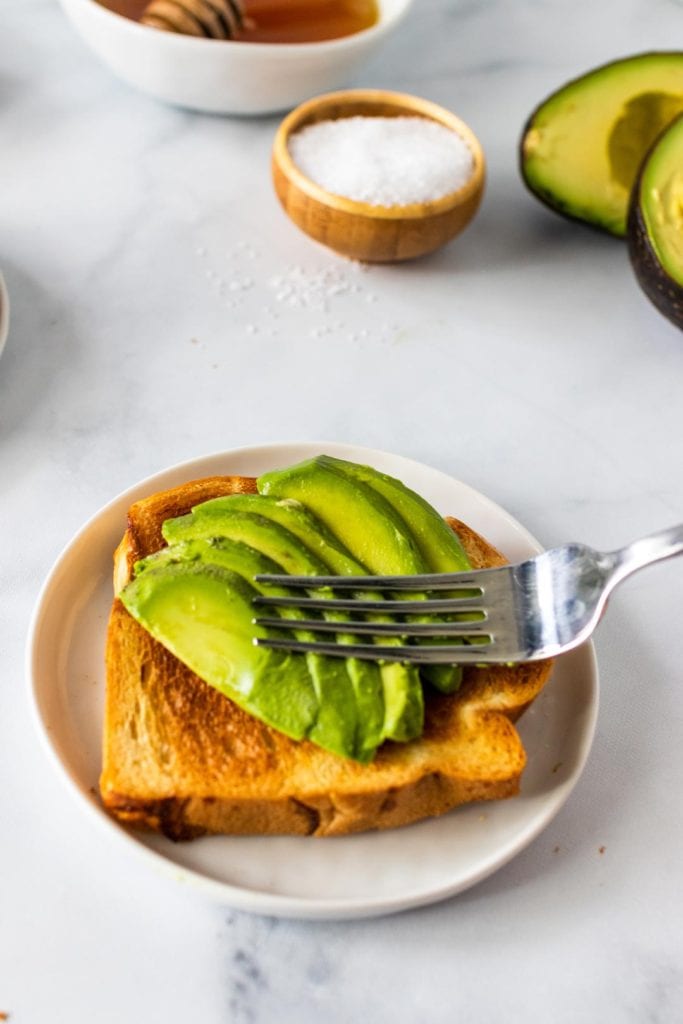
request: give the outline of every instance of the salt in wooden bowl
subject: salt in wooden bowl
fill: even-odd
[[[485,184],[485,160],[481,145],[469,127],[451,112],[431,102],[409,95],[379,90],[347,90],[317,97],[302,104],[286,117],[277,131],[272,151],[272,171],[275,190],[284,209],[295,224],[312,238],[345,256],[365,262],[391,262],[411,259],[432,252],[459,234],[473,218],[480,204]],[[290,151],[290,138],[305,127],[319,122],[360,115],[368,117],[412,116],[430,119],[455,132],[467,145],[472,155],[472,174],[462,186],[440,198],[424,202],[387,206],[372,205],[329,192],[307,177],[295,163]]]

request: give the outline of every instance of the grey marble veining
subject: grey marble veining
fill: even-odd
[[[446,104],[469,122],[484,143],[489,165],[489,188],[481,212],[463,239],[414,266],[361,270],[311,244],[283,217],[270,188],[268,159],[278,118],[226,119],[165,108],[116,81],[82,45],[52,0],[0,0],[0,262],[12,300],[12,330],[0,364],[0,615],[3,657],[0,715],[0,1005],[13,1024],[201,1021],[232,1024],[452,1021],[573,1024],[676,1024],[683,1011],[681,687],[683,575],[676,562],[645,572],[618,592],[597,638],[603,693],[598,732],[587,770],[563,811],[531,846],[486,882],[441,905],[376,921],[316,924],[263,918],[220,909],[121,859],[66,792],[37,743],[24,681],[23,648],[31,607],[53,559],[79,526],[118,491],[173,462],[244,444],[318,438],[371,445],[415,457],[465,480],[503,504],[548,545],[574,538],[607,547],[683,518],[682,337],[640,295],[621,243],[557,219],[526,194],[517,175],[516,142],[532,106],[570,76],[625,53],[680,45],[683,9],[675,0],[515,0],[418,0],[407,22],[355,83],[405,89]]]

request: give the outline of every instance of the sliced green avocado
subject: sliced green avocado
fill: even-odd
[[[218,511],[201,515],[194,512],[164,521],[161,534],[170,545],[180,541],[224,537],[244,543],[277,562],[287,573],[294,574],[303,572],[308,575],[320,575],[320,562],[301,541],[284,528],[264,517],[254,513]]]
[[[257,486],[260,492],[286,498],[294,498],[306,504],[372,573],[383,575],[423,573],[429,571],[429,566],[423,556],[411,527],[397,507],[398,499],[391,500],[386,492],[372,486],[361,477],[362,472],[355,472],[352,464],[320,456],[284,470],[268,473],[258,479]],[[461,669],[446,665],[423,667],[422,675],[445,693],[457,689],[462,677]],[[414,600],[424,595],[411,594]],[[440,527],[448,529],[442,521]]]
[[[305,738],[316,725],[319,708],[314,686],[305,658],[253,645],[253,637],[267,634],[254,625],[252,601],[256,591],[239,575],[213,564],[180,562],[145,571],[131,581],[119,595],[131,615],[153,636],[200,677],[254,716],[295,739]]]
[[[297,537],[336,574],[353,574],[357,571],[364,572],[363,568],[358,565],[341,543],[324,525],[318,518],[314,517],[304,505],[293,499],[271,497],[255,494],[232,494],[213,499],[194,507],[192,511],[197,515],[211,514],[221,511],[252,512],[279,523]]]
[[[384,497],[362,482],[353,479],[314,458],[289,468],[270,472],[257,479],[257,486],[260,493],[277,497],[295,499],[307,506],[370,573],[383,574],[417,573],[425,571],[425,564],[405,522]]]
[[[334,571],[330,565],[326,564],[295,536],[279,524],[254,513],[218,510],[210,514],[198,515],[194,513],[166,521],[162,528],[163,537],[171,544],[184,540],[224,537],[242,542],[265,554],[290,574],[323,575]],[[414,667],[395,663],[386,663],[379,667],[384,703],[384,719],[381,737],[398,741],[407,741],[421,734],[423,726],[423,695],[418,673]],[[369,695],[374,691],[377,667],[371,662],[362,662],[357,659],[348,659],[349,668],[358,694],[367,690]],[[354,567],[348,574],[364,571],[362,566]],[[334,619],[341,622],[349,617],[337,614]]]
[[[636,55],[599,67],[568,83],[549,97],[533,112],[524,129],[520,149],[521,172],[526,185],[541,200],[560,213],[592,224],[618,236],[625,235],[629,198],[642,158],[661,131],[683,111],[683,52],[655,52]]]
[[[387,500],[407,524],[429,571],[441,573],[468,571],[472,566],[457,536],[435,509],[423,498],[400,481],[371,467],[323,455],[317,461],[370,486]],[[443,692],[455,692],[462,680],[462,668],[453,666],[438,665],[424,668],[421,673]]]
[[[633,194],[629,213],[628,240],[630,258],[640,285],[656,307],[678,327],[683,329],[683,117],[679,117],[657,139],[643,163]]]
[[[375,667],[376,685],[372,693],[365,686],[358,697],[345,660],[306,654],[306,660],[319,704],[318,717],[307,735],[311,741],[340,755],[365,761],[370,760],[382,739],[383,703],[379,675]],[[280,573],[282,569],[280,565],[243,543],[222,538],[187,541],[167,547],[136,564],[135,570],[137,574],[175,563],[217,565],[238,574],[260,593],[268,591],[272,596],[296,596],[290,588],[265,588],[253,579],[257,574]],[[305,618],[304,613],[294,609],[280,608],[282,617]],[[297,639],[312,640],[315,634],[302,630],[295,633]]]
[[[423,498],[396,479],[367,466],[322,455],[318,459],[319,464],[329,467],[367,485],[380,494],[389,503],[408,525],[417,546],[430,572],[441,573],[465,571],[471,569],[471,564],[457,536],[435,509]]]

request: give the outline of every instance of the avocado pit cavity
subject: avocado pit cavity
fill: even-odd
[[[668,93],[647,92],[631,98],[624,106],[620,115],[614,123],[608,142],[608,151],[613,180],[629,192],[632,187],[644,155],[661,132],[683,110],[683,100],[681,96]]]
[[[655,52],[635,55],[595,69],[570,82],[551,95],[534,111],[525,127],[520,146],[521,172],[526,185],[542,202],[563,215],[585,222],[619,236],[625,236],[629,197],[643,158],[661,131],[683,111],[683,52]]]

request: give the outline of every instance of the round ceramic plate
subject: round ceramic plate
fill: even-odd
[[[9,321],[10,315],[9,298],[4,279],[0,272],[0,356],[4,348],[9,330]]]
[[[330,839],[275,837],[208,837],[175,844],[161,837],[131,832],[107,817],[96,796],[100,767],[105,629],[112,598],[112,554],[125,529],[127,507],[135,500],[194,478],[218,474],[256,475],[324,452],[371,465],[401,479],[431,502],[443,514],[453,514],[469,523],[514,561],[540,551],[538,543],[506,512],[470,487],[424,465],[387,453],[336,444],[316,443],[244,448],[195,460],[157,474],[116,498],[85,525],[60,556],[43,587],[28,636],[28,667],[40,729],[56,766],[91,818],[105,828],[123,856],[139,860],[235,908],[273,915],[308,918],[348,918],[384,914],[446,898],[469,887],[502,866],[534,839],[563,805],[579,777],[590,749],[597,713],[597,669],[590,643],[560,659],[544,692],[519,723],[528,760],[519,798],[467,806],[443,816],[396,830]]]

